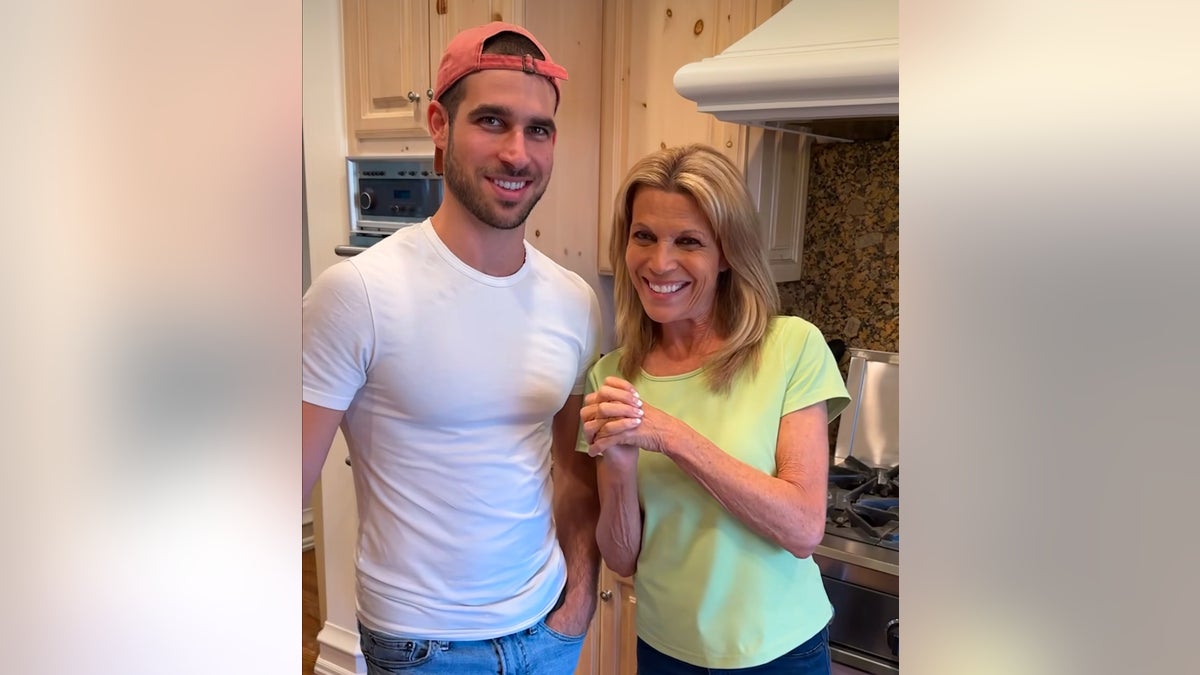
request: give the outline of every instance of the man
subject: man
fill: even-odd
[[[443,204],[429,220],[397,232],[359,255],[330,267],[305,294],[303,378],[304,494],[309,495],[340,425],[350,448],[360,523],[357,548],[357,612],[363,652],[371,675],[418,669],[426,673],[572,673],[593,611],[599,557],[593,537],[598,508],[594,469],[586,455],[574,452],[585,373],[598,355],[599,304],[589,285],[524,242],[525,220],[550,181],[556,136],[554,117],[565,72],[523,28],[498,22],[464,31],[451,41],[441,61],[427,120],[445,182]]]

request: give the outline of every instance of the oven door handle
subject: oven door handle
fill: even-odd
[[[336,255],[343,257],[352,257],[367,250],[368,247],[351,245],[337,245],[334,250]]]

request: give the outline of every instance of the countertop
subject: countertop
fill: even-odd
[[[813,555],[821,556],[872,570],[899,577],[899,552],[893,550],[827,533]]]

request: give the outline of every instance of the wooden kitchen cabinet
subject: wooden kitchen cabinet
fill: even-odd
[[[619,576],[602,564],[598,586],[598,597],[597,608],[584,643],[575,675],[636,675],[636,632],[634,620],[636,602],[632,578]]]
[[[812,141],[809,136],[772,130],[755,129],[744,170],[748,189],[758,208],[762,238],[767,251],[772,277],[776,282],[800,280]]]
[[[429,96],[444,47],[460,30],[497,19],[526,27],[570,74],[555,118],[558,131],[555,154],[558,158],[548,190],[526,222],[526,237],[532,244],[560,264],[579,273],[584,279],[594,279],[597,255],[594,223],[598,208],[601,78],[601,31],[604,0],[342,0],[345,79],[347,151],[350,156],[432,155],[434,148],[425,126]]]
[[[365,154],[372,142],[428,136],[425,117],[441,55],[448,41],[462,29],[494,20],[522,24],[525,13],[525,0],[342,0],[344,62],[348,148],[351,155]]]
[[[597,669],[593,675],[636,675],[636,631],[635,622],[636,600],[632,578],[619,575],[602,565],[599,585],[600,593],[595,623],[598,630],[595,644]]]
[[[574,675],[597,675],[599,671],[599,653],[597,644],[599,637],[599,613],[598,608],[589,626],[581,651],[580,658]]]
[[[745,126],[721,122],[710,114],[697,112],[695,103],[679,95],[673,87],[674,74],[681,66],[717,54],[774,14],[788,0],[691,0],[684,2],[665,0],[606,0],[604,10],[604,44],[602,81],[600,207],[598,233],[598,266],[600,273],[613,273],[608,249],[614,197],[629,168],[641,157],[659,148],[695,142],[708,143],[725,153],[739,168],[745,168],[748,144],[758,137]]]

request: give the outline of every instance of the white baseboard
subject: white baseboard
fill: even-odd
[[[314,675],[358,675],[355,671],[351,671],[328,663],[318,659],[315,664],[313,671]],[[365,668],[362,672],[366,673]]]
[[[367,671],[361,650],[358,633],[327,622],[317,636],[319,652],[314,669],[314,675],[364,675]]]

